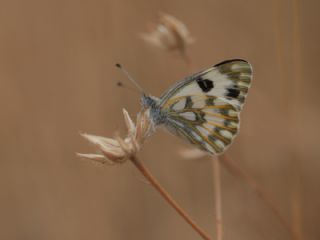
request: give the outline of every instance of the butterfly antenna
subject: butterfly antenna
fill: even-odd
[[[124,88],[129,90],[140,95],[142,93],[140,91],[135,88],[131,87],[128,86],[123,83],[124,82],[118,81],[117,84],[118,87]]]
[[[133,79],[125,68],[123,68],[121,64],[118,63],[114,65],[119,68],[126,76],[139,90],[139,91],[143,93],[144,92],[141,86]]]

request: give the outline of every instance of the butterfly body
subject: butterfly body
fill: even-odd
[[[158,126],[162,124],[165,124],[167,120],[167,115],[166,111],[162,110],[160,104],[160,99],[157,98],[152,96],[143,94],[143,95],[141,98],[142,108],[145,109],[150,109],[150,115],[154,126]]]
[[[230,145],[237,134],[239,129],[239,114],[241,110],[251,83],[252,73],[252,69],[250,64],[244,60],[238,59],[233,59],[222,62],[208,69],[190,76],[179,82],[172,87],[159,98],[143,94],[141,101],[144,109],[150,109],[150,117],[155,127],[163,125],[171,132],[176,135],[185,139],[199,148],[211,154],[217,155],[223,153]]]

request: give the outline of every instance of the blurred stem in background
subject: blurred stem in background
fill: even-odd
[[[295,231],[296,239],[300,240],[304,239],[303,233],[302,220],[302,193],[301,195],[302,189],[301,158],[300,135],[300,117],[299,113],[301,108],[300,96],[302,88],[301,80],[302,74],[301,52],[300,29],[300,20],[299,5],[298,0],[292,0],[293,30],[293,89],[291,102],[292,106],[291,108],[287,108],[292,112],[288,114],[292,116],[292,124],[291,133],[294,133],[294,136],[289,137],[294,141],[291,145],[292,150],[290,155],[292,156],[293,166],[293,177],[292,202],[292,209],[293,227]]]
[[[209,235],[192,220],[188,215],[179,205],[159,183],[153,176],[151,173],[144,165],[136,156],[132,155],[129,159],[137,168],[141,173],[150,183],[161,195],[176,211],[203,239],[207,240],[211,239]],[[217,162],[219,161],[214,161]]]
[[[193,72],[191,59],[187,52],[187,46],[194,42],[194,38],[190,34],[189,30],[183,22],[172,16],[164,13],[159,13],[158,21],[156,25],[152,24],[148,32],[140,34],[141,39],[142,39],[147,43],[157,48],[170,52],[177,52],[186,64],[189,73]]]
[[[216,228],[216,240],[222,240],[223,238],[223,224],[222,219],[223,221],[222,210],[222,193],[221,178],[221,174],[220,159],[218,158],[214,158],[212,159],[213,169],[214,188],[215,208]]]
[[[201,228],[190,217],[159,183],[151,173],[137,157],[137,153],[140,151],[145,140],[151,135],[154,130],[150,117],[150,110],[144,110],[139,113],[137,117],[136,123],[134,123],[129,114],[124,108],[123,110],[124,118],[127,129],[127,135],[124,139],[119,137],[113,138],[109,138],[87,134],[80,134],[97,148],[98,154],[78,154],[80,157],[106,164],[123,164],[129,159],[140,172],[159,193],[193,229],[205,240],[211,240],[210,236]]]
[[[254,177],[247,173],[228,156],[224,154],[218,158],[220,159],[222,165],[234,176],[241,179],[244,182],[253,190],[256,194],[270,209],[276,217],[285,228],[287,230],[291,237],[295,238],[295,233],[290,225],[287,220],[286,220],[278,209],[277,206],[272,198],[258,182]]]
[[[302,204],[301,193],[302,189],[301,158],[301,149],[299,141],[300,131],[299,117],[300,107],[300,96],[302,88],[301,79],[302,74],[301,71],[302,66],[301,59],[300,21],[299,6],[298,0],[291,0],[292,18],[292,38],[293,40],[292,45],[293,49],[292,60],[293,66],[291,67],[285,59],[284,55],[285,51],[281,28],[280,26],[282,13],[280,11],[281,7],[280,5],[281,1],[275,0],[273,1],[275,40],[277,69],[279,81],[282,85],[282,89],[284,100],[283,112],[284,112],[290,123],[288,136],[289,142],[288,152],[287,156],[291,159],[292,165],[292,186],[291,201],[292,223],[293,239],[298,240],[304,239],[303,235],[302,218]],[[292,78],[289,78],[288,73],[283,69],[289,69],[292,73]]]

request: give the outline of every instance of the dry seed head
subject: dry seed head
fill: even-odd
[[[179,20],[172,16],[167,14],[161,13],[159,17],[159,21],[157,26],[152,30],[150,32],[141,34],[141,38],[151,45],[158,47],[165,50],[172,51],[176,50],[184,55],[186,50],[186,46],[194,42],[193,38],[191,37],[189,32],[185,24]]]
[[[80,134],[91,143],[94,144],[99,154],[76,154],[80,157],[96,161],[102,163],[107,163],[112,164],[125,162],[129,158],[137,154],[137,152],[141,150],[142,145],[148,136],[149,137],[154,131],[153,123],[150,118],[150,114],[149,109],[141,111],[137,117],[136,126],[125,109],[123,109],[123,112],[126,126],[128,131],[127,136],[123,139],[119,137],[113,138],[107,138],[99,136],[87,134]]]
[[[202,158],[209,155],[205,152],[199,149],[193,148],[185,148],[181,150],[180,149],[179,154],[185,159],[195,159]]]

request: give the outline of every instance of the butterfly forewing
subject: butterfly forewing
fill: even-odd
[[[196,94],[198,94],[219,97],[233,105],[240,110],[245,100],[249,88],[251,84],[252,73],[252,69],[250,64],[244,60],[236,59],[222,62],[208,69],[193,75],[179,82],[165,93],[161,97],[161,104],[164,108],[170,104],[173,98],[181,96],[186,96]]]
[[[161,97],[160,104],[162,111],[166,111],[168,120],[166,124],[169,130],[175,134],[185,138],[191,143],[196,145],[200,148],[213,154],[221,154],[231,144],[239,129],[239,113],[244,103],[251,82],[252,72],[250,64],[243,60],[230,60],[218,64],[213,67],[192,76],[180,82],[170,89]]]

